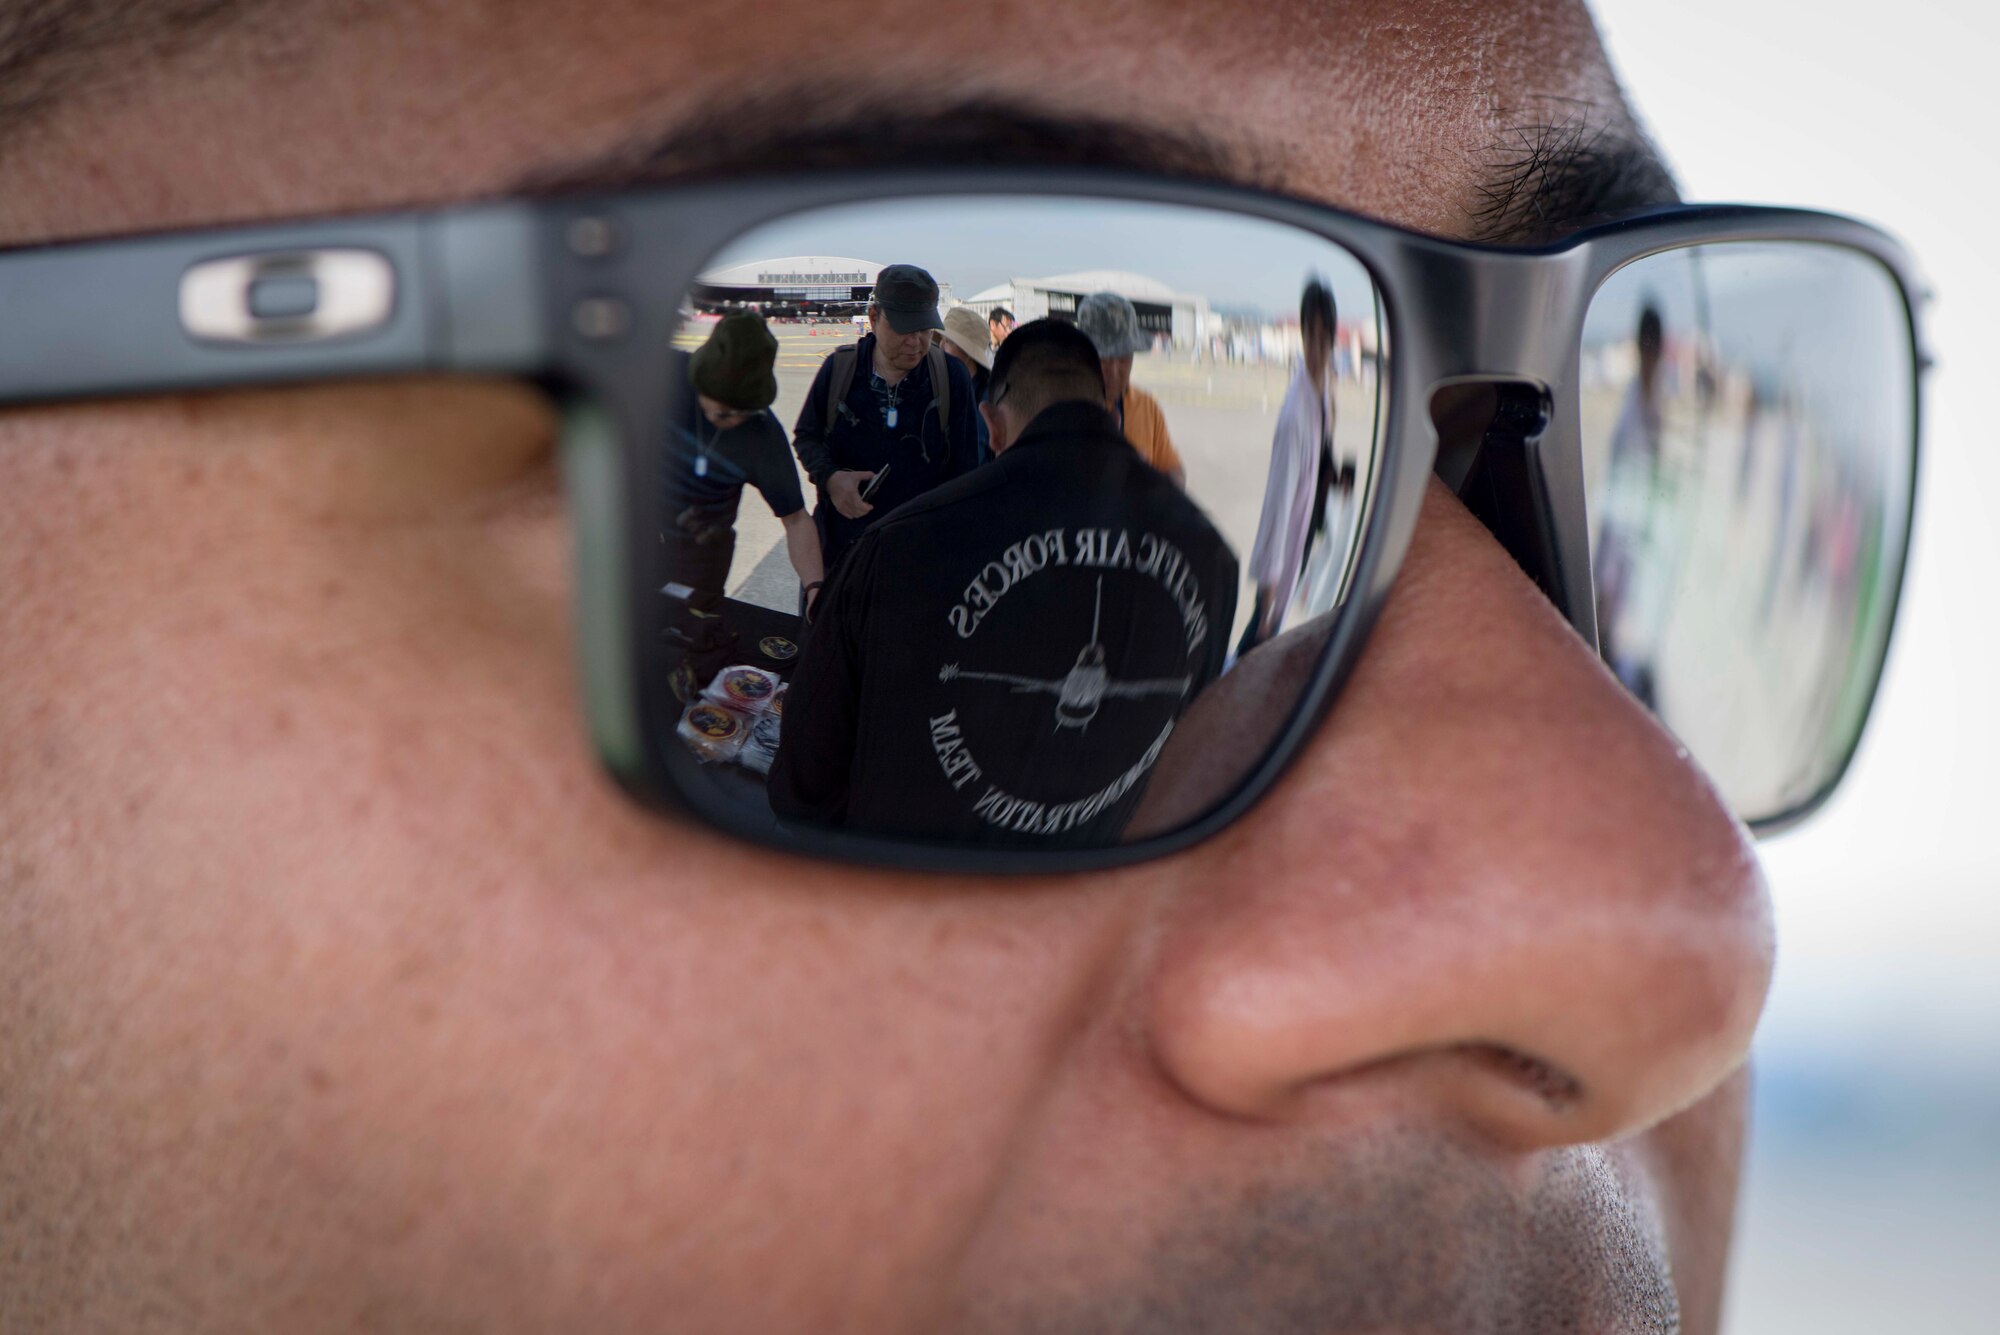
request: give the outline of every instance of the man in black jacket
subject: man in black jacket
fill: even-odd
[[[1019,327],[998,353],[985,406],[995,462],[901,507],[858,541],[832,584],[791,686],[782,742],[769,784],[773,807],[782,817],[844,824],[860,831],[984,841],[1087,846],[1116,840],[1181,712],[1221,670],[1236,597],[1236,558],[1199,508],[1137,456],[1104,405],[1100,363],[1087,337],[1070,325],[1044,320]]]
[[[903,502],[978,466],[977,393],[964,369],[934,346],[930,331],[942,329],[938,285],[928,272],[911,264],[891,264],[879,271],[868,310],[870,330],[854,347],[835,350],[820,366],[795,425],[794,448],[819,497],[814,513],[826,569],[831,570],[852,543],[879,517]]]

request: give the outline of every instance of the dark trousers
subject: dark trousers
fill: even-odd
[[[705,542],[679,541],[672,546],[663,630],[671,645],[678,651],[673,657],[677,694],[689,698],[688,684],[697,692],[720,668],[727,666],[737,638],[723,617],[726,582],[736,541],[731,531]]]

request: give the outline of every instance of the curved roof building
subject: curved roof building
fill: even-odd
[[[797,255],[750,261],[706,271],[695,280],[690,299],[697,310],[711,311],[751,305],[773,315],[824,313],[850,314],[867,304],[884,263],[850,257],[813,255]],[[941,304],[952,305],[949,286],[941,283]]]
[[[984,315],[1004,305],[1022,322],[1046,316],[1072,319],[1081,299],[1095,292],[1112,291],[1132,301],[1143,331],[1183,347],[1205,336],[1211,312],[1206,296],[1179,293],[1154,277],[1127,271],[1099,269],[1032,278],[1018,278],[975,294],[964,303]]]

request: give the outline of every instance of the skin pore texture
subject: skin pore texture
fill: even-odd
[[[586,746],[572,664],[566,532],[547,401],[514,384],[438,378],[73,405],[0,413],[0,1329],[47,1331],[1714,1331],[1743,1134],[1744,1058],[1772,965],[1768,902],[1748,842],[1700,776],[1453,498],[1434,487],[1395,592],[1340,703],[1305,756],[1242,822],[1185,854],[1110,874],[1010,881],[900,875],[780,857],[643,813],[614,791]],[[774,48],[842,73],[838,91],[917,119],[969,97],[1211,142],[1222,174],[1449,235],[1476,232],[1495,146],[1527,117],[1624,118],[1586,12],[1565,3],[1020,3],[997,7],[806,4],[586,5],[437,3],[261,6],[158,59],[130,58],[10,127],[0,150],[3,243],[485,197],[633,150],[789,75]],[[1310,646],[1283,639],[1224,680],[1248,693],[1295,670]]]

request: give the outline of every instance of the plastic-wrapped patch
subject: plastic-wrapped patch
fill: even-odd
[[[737,757],[739,764],[761,775],[768,775],[777,751],[778,735],[777,728],[764,726],[776,722],[768,717],[759,721],[739,751]]]
[[[782,684],[781,679],[773,673],[748,665],[724,667],[711,682],[704,693],[711,702],[746,711],[762,712]]]
[[[677,731],[697,757],[705,762],[727,761],[735,758],[742,748],[754,721],[748,713],[709,701],[698,701],[684,711]]]
[[[766,710],[755,719],[750,732],[737,758],[740,764],[760,774],[768,774],[778,748],[781,732],[783,704],[788,685],[781,685],[771,698]]]

